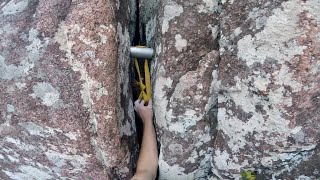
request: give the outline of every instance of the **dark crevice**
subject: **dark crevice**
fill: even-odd
[[[218,135],[219,137],[218,130],[218,110],[219,106],[218,101],[219,89],[216,89],[215,91],[216,97],[215,101],[210,108],[207,115],[209,119],[210,125],[210,132],[212,139],[211,138],[212,146],[213,147],[215,147],[216,144],[220,142],[219,141]],[[214,12],[217,18],[218,29],[218,33],[216,39],[215,38],[216,43],[215,43],[217,47],[214,48],[217,49],[219,52],[220,47],[221,31],[221,18],[222,4],[221,0],[218,0],[218,7]],[[219,53],[217,58],[218,58],[217,62],[218,68],[218,74],[217,81],[220,77],[220,73],[219,69],[221,60],[220,52],[217,53]],[[213,172],[212,173],[212,177],[214,178],[218,178]],[[211,155],[213,158],[214,154],[214,150]],[[211,167],[211,170],[215,168],[216,167]]]
[[[141,19],[140,4],[140,0],[136,0],[135,2],[136,8],[136,13],[134,27],[131,27],[135,29],[135,30],[132,36],[132,40],[131,45],[134,46],[145,46],[147,45],[146,38],[146,26],[144,22],[143,23]],[[133,101],[137,100],[139,96],[140,91],[138,87],[134,84],[138,79],[138,75],[135,68],[134,62],[134,58],[132,58],[130,62],[130,67],[131,83],[133,96]],[[143,134],[143,124],[141,119],[137,113],[135,111],[135,116],[136,130],[139,146],[140,148],[141,146]],[[141,75],[143,79],[144,76],[144,59],[137,59],[139,64]],[[159,170],[158,169],[156,180],[158,179],[159,174]],[[159,151],[159,142],[157,142],[158,146],[158,153]],[[152,60],[148,60],[149,66],[150,68],[150,61]]]
[[[140,37],[140,30],[139,32],[140,26],[140,17],[139,19],[140,15],[139,13],[140,11],[139,4],[139,0],[136,0],[135,6],[136,4],[136,10],[135,14],[136,14],[135,18],[135,22],[134,26],[135,24],[134,30],[135,28],[134,37],[132,37],[133,40],[132,45],[135,46],[139,45],[140,41],[139,43],[140,39],[139,41]]]
[[[141,29],[145,29],[141,27],[140,16],[139,0],[136,0],[136,14],[134,27],[135,31],[133,36],[132,39],[132,46],[144,46],[146,45],[145,41],[143,42],[142,42],[145,36],[145,35]],[[133,92],[133,99],[134,101],[138,99],[140,91],[138,87],[134,84],[138,79],[138,75],[135,68],[134,62],[134,58],[132,58],[130,67],[131,67],[132,86]],[[137,113],[135,111],[135,117],[136,129],[138,140],[139,146],[141,146],[143,131],[143,124],[141,119]],[[143,78],[144,74],[144,69],[142,68],[144,63],[144,59],[137,59],[139,64],[141,75]]]
[[[136,0],[135,6],[136,4],[136,10],[135,14],[136,14],[135,18],[135,22],[134,26],[135,31],[133,36],[132,39],[132,46],[136,46],[140,44],[140,32],[139,34],[140,25],[139,10],[140,12],[139,5],[139,0]],[[135,67],[134,66],[134,62],[133,57],[130,62],[131,63],[130,68],[131,66],[131,75],[132,79],[131,83],[133,96],[133,100],[134,102],[137,98],[138,99],[139,94],[139,90],[135,85],[136,80],[138,76],[136,73]],[[138,114],[135,111],[135,119],[136,129],[139,146],[141,146],[143,130],[143,126],[142,121]]]

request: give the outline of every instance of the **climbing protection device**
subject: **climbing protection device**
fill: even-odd
[[[138,99],[143,100],[147,104],[151,98],[152,97],[151,92],[151,86],[150,73],[147,59],[144,60],[144,67],[145,79],[144,77],[145,85],[142,80],[140,71],[139,66],[139,64],[137,58],[135,58],[134,63],[135,63],[135,67],[138,75],[139,81],[136,81],[135,83],[140,89],[140,93]]]
[[[134,61],[135,66],[138,76],[138,80],[139,81],[135,80],[135,85],[139,87],[140,91],[140,93],[138,99],[143,100],[147,104],[151,98],[152,97],[151,92],[151,84],[149,67],[147,58],[148,59],[149,59],[153,57],[154,50],[152,48],[148,48],[144,46],[136,46],[130,48],[130,56],[134,58],[135,58]],[[139,67],[138,58],[144,59],[144,83],[141,76],[141,72]]]

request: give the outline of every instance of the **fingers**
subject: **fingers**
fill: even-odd
[[[137,99],[134,103],[134,108],[137,112],[137,108],[140,106],[145,106],[144,103],[145,105],[145,101],[143,100]],[[152,100],[150,99],[147,106],[148,108],[152,108]]]
[[[140,104],[138,105],[143,106],[144,106],[145,103],[144,100],[141,100]]]
[[[148,103],[148,107],[151,108],[152,108],[152,99],[150,99]]]
[[[134,103],[135,109],[138,105],[139,106],[140,99],[137,99]]]

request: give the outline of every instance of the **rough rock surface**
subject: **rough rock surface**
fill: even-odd
[[[0,179],[128,179],[132,176],[138,151],[129,74],[130,70],[129,47],[136,31],[135,24],[139,23],[142,40],[157,51],[151,67],[152,73],[155,120],[160,148],[159,167],[159,179],[239,179],[241,172],[248,170],[256,171],[260,179],[320,179],[320,12],[320,0],[261,0],[257,1],[211,0],[139,0],[139,8],[136,0],[2,0],[0,6]],[[135,12],[139,9],[139,22]]]
[[[219,67],[219,82],[220,86],[218,98],[218,134],[215,142],[213,160],[213,172],[220,179],[238,178],[241,171],[248,169],[255,170],[264,177],[268,179],[274,178],[281,179],[308,178],[315,179],[320,177],[319,141],[320,137],[320,31],[320,0],[293,0],[285,1],[281,0],[265,1],[229,1],[223,2],[221,17],[221,29],[220,50],[221,59]]]
[[[156,56],[152,70],[154,107],[156,124],[160,146],[159,169],[159,179],[208,179],[211,175],[212,139],[213,132],[211,130],[214,125],[214,106],[216,103],[216,95],[214,92],[214,83],[217,79],[218,66],[217,23],[218,23],[214,9],[217,8],[217,4],[210,1],[189,1],[172,0],[168,1],[142,1],[140,9],[142,28],[145,24],[146,39],[148,46],[152,46],[156,48]]]
[[[209,178],[226,179],[240,178],[240,173],[246,170],[253,170],[258,172],[259,177],[292,179],[297,178],[320,178],[319,144],[320,132],[319,101],[320,77],[319,72],[320,34],[319,30],[320,4],[319,0],[261,1],[221,1],[221,8],[216,1],[183,1],[175,0],[159,1],[155,0],[151,1],[142,0],[140,10],[142,33],[146,33],[147,46],[156,47],[156,55],[153,69],[154,107],[160,145],[160,179],[205,179]],[[216,108],[218,108],[218,118],[214,117]],[[215,55],[218,48],[221,60]],[[217,20],[216,11],[220,14]],[[213,150],[212,158],[208,157]]]
[[[0,2],[0,138],[0,179],[58,179],[63,178],[88,179],[127,179],[131,177],[137,150],[130,89],[128,89],[128,52],[129,40],[127,24],[128,18],[128,3],[100,0],[81,1],[61,0],[6,0]],[[119,23],[114,18],[118,16]]]

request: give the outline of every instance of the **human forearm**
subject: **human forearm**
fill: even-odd
[[[155,129],[153,124],[153,120],[152,101],[151,98],[146,107],[145,104],[143,100],[141,101],[139,100],[135,101],[135,109],[141,118],[144,126],[143,131],[143,135],[138,162],[137,165],[137,169],[136,173],[132,179],[133,180],[153,180],[156,178],[158,163],[158,155],[156,137]]]
[[[144,120],[144,126],[142,143],[140,151],[140,153],[138,161],[137,172],[145,172],[149,173],[152,177],[152,179],[155,179],[157,171],[158,163],[158,152],[157,147],[155,130],[152,121],[152,120],[147,119],[149,120]]]

